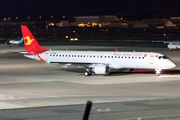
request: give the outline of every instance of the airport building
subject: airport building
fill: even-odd
[[[180,40],[180,17],[172,17],[168,19],[162,19],[154,18],[146,19],[139,21],[130,21],[123,18],[119,18],[113,15],[105,15],[103,16],[76,16],[73,21],[61,20],[63,21],[46,21],[40,20],[42,21],[16,21],[4,20],[0,22],[0,33],[1,39],[2,44],[6,39],[13,39],[21,37],[20,25],[27,25],[38,39],[43,42],[149,42],[153,40]]]

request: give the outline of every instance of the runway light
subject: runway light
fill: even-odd
[[[77,39],[79,38],[74,38],[75,41],[79,40]]]
[[[70,41],[78,41],[78,38],[70,38]]]

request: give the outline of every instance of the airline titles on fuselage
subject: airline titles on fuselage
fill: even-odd
[[[114,53],[114,56],[123,56],[128,57],[132,56],[137,57],[143,57],[141,56],[145,57],[148,55],[146,54],[137,53],[131,54],[127,53],[121,54],[123,53]]]

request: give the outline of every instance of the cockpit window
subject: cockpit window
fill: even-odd
[[[159,56],[158,59],[170,59],[166,56]]]

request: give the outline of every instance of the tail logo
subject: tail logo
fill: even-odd
[[[26,36],[24,39],[25,43],[24,41],[25,45],[30,45],[33,41],[35,39],[31,39],[30,36]]]

